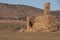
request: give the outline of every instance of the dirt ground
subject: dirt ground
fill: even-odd
[[[4,32],[0,31],[0,40],[60,40],[60,32],[18,32],[20,31],[14,32],[6,32],[8,31]]]

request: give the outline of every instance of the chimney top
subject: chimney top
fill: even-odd
[[[45,4],[44,2],[44,13],[45,15],[49,15],[50,13],[50,2],[46,2]]]

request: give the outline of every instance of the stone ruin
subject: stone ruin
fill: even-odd
[[[30,32],[34,32],[38,31],[43,32],[48,32],[57,31],[58,29],[57,24],[56,17],[50,14],[50,3],[45,3],[44,6],[44,15],[38,16],[33,19],[32,17],[27,17],[27,29],[25,30],[24,31]],[[19,30],[22,32],[23,30]]]

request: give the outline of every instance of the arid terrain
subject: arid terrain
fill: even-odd
[[[42,9],[37,8],[29,6],[23,5],[16,5],[3,3],[0,3],[0,40],[60,40],[60,10],[50,11],[51,14],[57,17],[56,18],[59,28],[59,31],[55,32],[19,32],[20,29],[26,28],[26,19],[28,16],[31,17],[35,18],[37,16],[43,15],[44,10]]]
[[[0,32],[0,40],[60,40],[60,32]]]

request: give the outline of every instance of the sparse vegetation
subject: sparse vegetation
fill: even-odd
[[[14,31],[15,30],[16,31],[22,29],[26,29],[26,26],[24,25],[12,24],[0,24],[0,30],[8,30],[6,31],[10,30]]]

